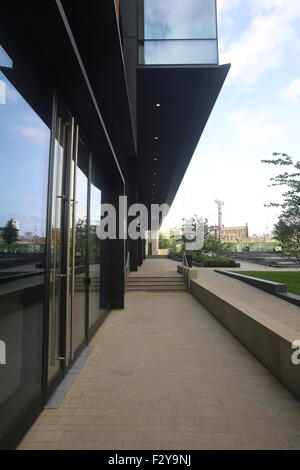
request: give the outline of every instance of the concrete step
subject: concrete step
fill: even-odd
[[[148,291],[146,292],[153,291],[185,291],[187,290],[185,285],[180,286],[176,285],[177,286],[167,285],[169,286],[161,285],[156,285],[148,286],[150,285],[129,286],[128,284],[127,289],[128,292],[137,291]]]
[[[160,279],[151,279],[133,280],[128,279],[128,284],[133,284],[150,283],[154,283],[167,284],[171,283],[175,284],[179,284],[184,283],[184,279],[178,279],[174,278],[176,279],[166,279],[168,280]]]
[[[147,254],[146,259],[168,259],[168,255],[148,255]]]
[[[128,282],[133,282],[152,281],[167,282],[172,281],[170,282],[177,281],[183,281],[183,277],[181,276],[169,276],[171,277],[163,276],[160,277],[156,276],[143,277],[141,276],[138,276],[134,277],[130,277],[128,278]]]
[[[186,285],[183,276],[172,276],[132,276],[128,278],[127,291],[186,291]]]
[[[144,283],[134,284],[127,284],[127,287],[133,287],[131,288],[138,287],[145,287],[149,288],[158,287],[163,288],[163,287],[167,289],[170,287],[173,289],[173,288],[178,287],[180,288],[185,287],[185,283],[184,282],[176,284],[170,284],[172,283],[167,284],[163,284],[156,282],[142,282]]]

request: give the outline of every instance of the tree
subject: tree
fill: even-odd
[[[9,249],[11,245],[17,241],[18,239],[18,230],[15,225],[15,221],[14,223],[13,219],[10,219],[2,230],[2,237],[6,244],[8,248]]]
[[[283,186],[287,187],[287,191],[282,194],[283,198],[283,203],[271,203],[265,206],[270,207],[281,207],[282,211],[277,222],[274,227],[274,236],[282,243],[284,247],[298,256],[299,256],[300,240],[300,161],[294,162],[292,158],[286,154],[274,152],[272,156],[277,157],[271,160],[262,160],[263,163],[271,164],[277,166],[287,166],[291,168],[290,172],[286,171],[270,179],[271,183],[271,186]]]
[[[275,239],[279,241],[284,245],[288,244],[292,236],[292,230],[283,220],[279,218],[278,222],[274,225],[273,236]]]
[[[208,233],[206,237],[205,238],[204,244],[202,250],[205,253],[210,253],[214,255],[215,255],[224,251],[224,243],[220,242],[217,236]]]
[[[159,233],[159,249],[168,249],[170,244],[169,241],[169,239],[165,238],[163,234],[161,233]]]
[[[77,221],[75,228],[75,251],[78,262],[83,263],[85,262],[86,249],[87,231],[87,219],[85,218],[79,218]]]
[[[200,222],[203,224],[203,233],[204,237],[203,244],[202,248],[198,250],[194,250],[194,253],[199,253],[197,254],[206,253],[215,256],[219,253],[223,253],[227,245],[221,242],[216,235],[216,229],[215,225],[209,225],[207,217],[203,220],[196,215],[188,221],[185,219],[183,219],[183,227],[182,229],[184,233],[184,227],[188,222],[191,228],[191,232],[196,234],[197,226]],[[183,241],[184,243],[188,241],[194,241],[192,240],[188,240],[183,234]],[[186,246],[188,250],[188,243]]]

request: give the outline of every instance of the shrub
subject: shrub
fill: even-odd
[[[192,254],[192,259],[204,265],[204,267],[236,267],[236,265],[235,261],[227,258],[219,257],[212,257],[208,255],[203,254],[199,254],[195,255]]]
[[[206,254],[200,253],[187,252],[187,255],[188,254],[192,255],[192,259],[197,262],[202,264],[205,267],[236,267],[236,264],[234,260],[217,256],[210,256]],[[183,253],[182,252],[178,252],[176,253],[172,253],[172,254],[181,258],[182,258]]]

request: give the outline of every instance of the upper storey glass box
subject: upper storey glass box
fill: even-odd
[[[216,8],[216,0],[139,0],[139,64],[151,65],[182,64],[208,64],[206,65],[218,64],[218,54]]]

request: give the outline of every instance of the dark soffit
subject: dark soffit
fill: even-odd
[[[115,1],[107,1],[91,0],[87,3],[82,0],[61,0],[72,30],[95,95],[101,109],[106,126],[120,164],[122,165],[122,160],[130,156],[136,155],[136,148],[133,129],[132,118],[128,93],[121,39],[115,5]]]
[[[166,203],[171,205],[189,164],[230,68],[230,64],[218,66],[139,66],[137,71],[138,87],[138,147],[140,202],[148,206],[152,203]],[[159,108],[155,104],[160,104]],[[160,137],[156,141],[155,137]]]

